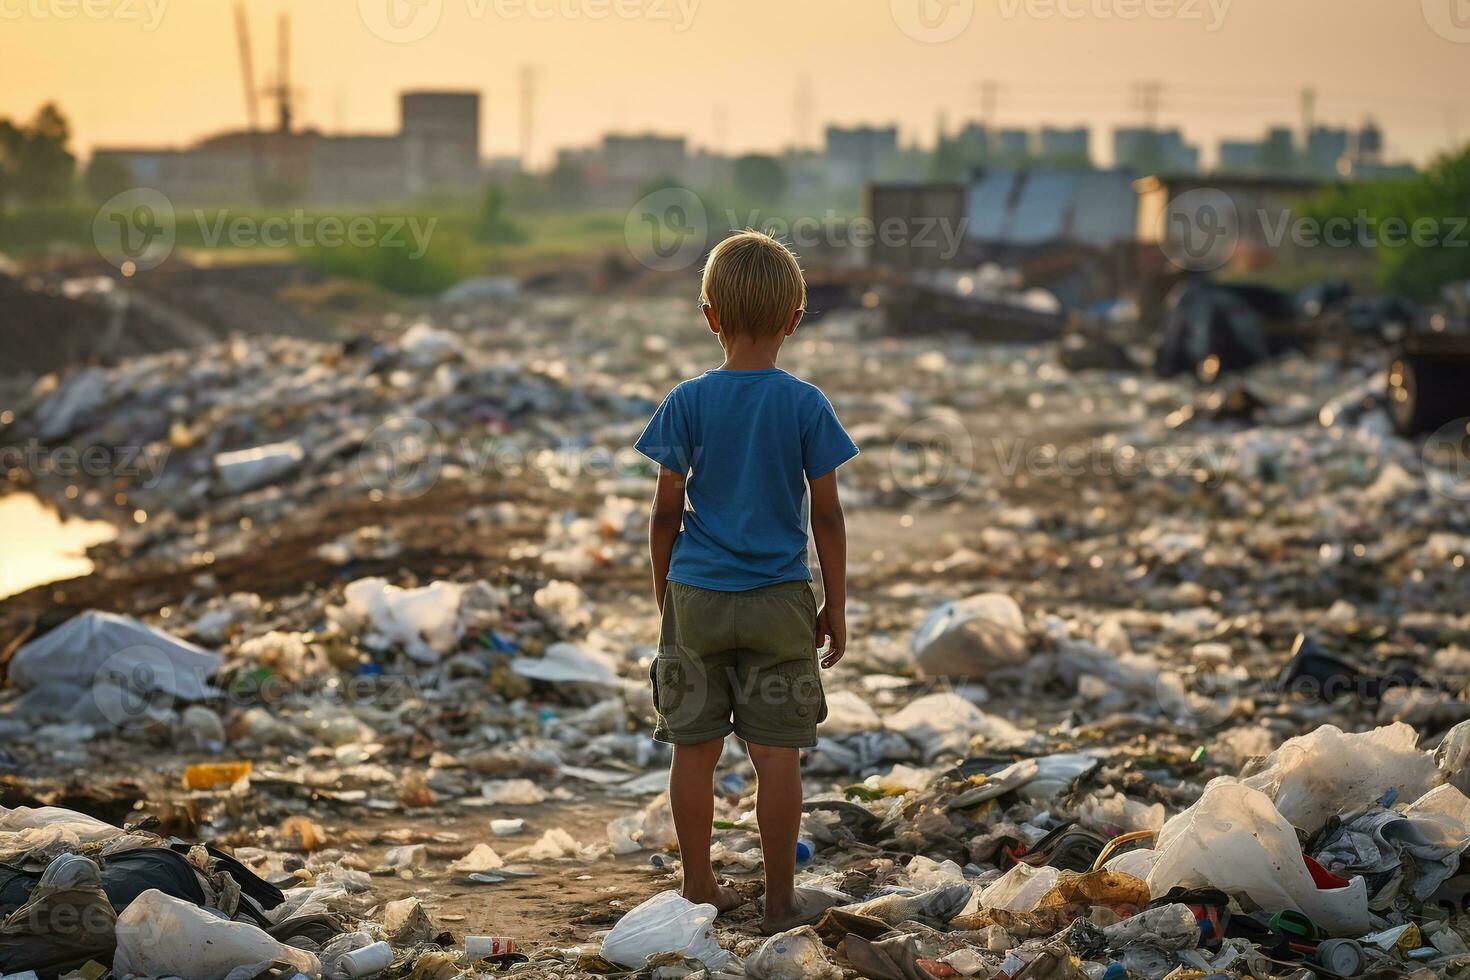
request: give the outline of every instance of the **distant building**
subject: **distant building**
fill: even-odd
[[[427,193],[471,191],[480,182],[480,96],[473,92],[413,92],[402,95],[400,131],[392,134],[326,136],[315,130],[254,132],[233,131],[210,136],[187,148],[98,148],[93,157],[122,164],[134,185],[153,187],[179,203],[234,203],[255,200],[304,200],[309,203],[368,203],[403,200]]]
[[[1298,172],[1295,135],[1291,129],[1286,127],[1271,127],[1262,145],[1262,164],[1267,174],[1276,175],[1289,175]]]
[[[1206,177],[1177,176],[1167,177],[1148,176],[1135,181],[1134,188],[1137,195],[1137,241],[1150,244],[1171,240],[1185,247],[1181,236],[1189,231],[1169,222],[1169,203],[1186,192],[1202,190],[1228,197],[1235,210],[1233,225],[1238,248],[1257,253],[1270,253],[1279,243],[1272,236],[1294,212],[1302,200],[1323,186],[1323,182],[1294,176],[1231,176],[1216,174]]]
[[[825,153],[828,179],[831,183],[844,186],[865,185],[885,178],[890,172],[898,153],[898,130],[896,126],[847,128],[832,126],[826,129]]]
[[[1040,131],[1036,156],[1041,162],[1067,164],[1072,166],[1090,165],[1090,131],[1084,127],[1063,129],[1044,126]]]
[[[601,149],[602,163],[607,180],[615,184],[628,185],[644,184],[661,179],[683,180],[687,158],[686,141],[684,137],[661,136],[650,133],[638,135],[609,134],[603,137]]]
[[[988,129],[982,124],[971,122],[961,129],[954,139],[963,156],[967,159],[979,162],[988,158],[990,142]]]
[[[1238,140],[1222,141],[1219,147],[1218,170],[1231,175],[1266,177],[1304,177],[1322,180],[1392,177],[1413,174],[1414,168],[1407,164],[1384,164],[1384,133],[1370,120],[1357,134],[1346,129],[1317,126],[1309,130],[1304,144],[1299,145],[1294,132],[1286,127],[1271,127],[1261,141]]]
[[[733,160],[728,156],[699,148],[687,156],[684,169],[684,179],[693,187],[711,188],[728,186],[733,183]]]
[[[1114,166],[1142,173],[1193,174],[1199,170],[1199,148],[1186,143],[1179,129],[1159,129],[1147,127],[1122,127],[1113,132]]]
[[[407,144],[409,195],[446,190],[466,190],[478,184],[480,168],[480,95],[476,92],[419,92],[403,93],[400,100],[400,136]]]
[[[1345,129],[1318,126],[1312,128],[1308,134],[1305,150],[1306,167],[1312,176],[1329,178],[1340,174],[1348,162],[1351,140],[1349,132]]]
[[[325,136],[314,141],[311,150],[306,198],[313,203],[345,204],[349,203],[398,201],[410,196],[411,181],[407,177],[414,168],[410,142],[393,135]]]
[[[1031,134],[1024,129],[1004,129],[996,132],[991,142],[989,160],[998,164],[1010,166],[1024,166],[1031,158]]]
[[[1217,169],[1222,173],[1233,174],[1251,174],[1260,172],[1262,165],[1261,143],[1252,141],[1228,140],[1219,144]]]

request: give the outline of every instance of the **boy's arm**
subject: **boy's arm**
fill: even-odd
[[[674,543],[681,526],[685,502],[685,474],[661,466],[650,518],[649,547],[656,603],[661,614],[667,586],[667,577]]]
[[[824,589],[824,605],[818,616],[814,640],[819,650],[827,637],[831,637],[831,647],[821,666],[831,669],[844,656],[847,639],[845,616],[847,547],[844,516],[839,496],[835,469],[810,481],[811,522]]]

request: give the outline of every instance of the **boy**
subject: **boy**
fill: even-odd
[[[701,310],[726,353],[721,367],[678,385],[664,401],[635,447],[660,466],[649,534],[655,596],[662,618],[659,651],[651,671],[658,722],[654,737],[674,745],[668,794],[683,863],[683,897],[727,911],[742,903],[737,893],[717,880],[709,856],[713,807],[712,780],[726,735],[733,732],[744,741],[758,779],[757,809],[766,883],[763,928],[772,934],[816,919],[829,903],[820,892],[794,888],[795,855],[801,814],[800,748],[816,745],[816,725],[826,716],[816,652],[831,640],[822,668],[833,668],[846,651],[846,536],[835,470],[858,453],[821,390],[775,367],[779,350],[804,317],[807,289],[796,257],[768,235],[748,231],[723,240],[712,250],[703,272]],[[807,509],[822,575],[825,606],[817,611],[807,562]]]

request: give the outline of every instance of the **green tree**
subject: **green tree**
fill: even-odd
[[[1382,288],[1422,300],[1434,299],[1445,284],[1470,278],[1470,228],[1464,226],[1470,202],[1470,147],[1437,159],[1427,171],[1409,178],[1356,183],[1325,189],[1309,200],[1303,211],[1323,229],[1324,247],[1372,247],[1377,277]]]
[[[524,243],[527,239],[526,231],[506,215],[506,195],[500,187],[492,184],[486,188],[482,201],[477,223],[474,230],[475,240],[483,244],[499,245]]]
[[[737,191],[744,196],[769,204],[777,203],[784,197],[788,183],[787,173],[779,160],[769,155],[749,154],[736,159],[734,166],[734,181]]]
[[[27,203],[48,203],[64,199],[71,193],[76,173],[76,158],[69,150],[70,130],[66,119],[55,105],[48,103],[41,108],[28,125],[18,126],[8,120],[0,120],[0,201],[15,200]]]

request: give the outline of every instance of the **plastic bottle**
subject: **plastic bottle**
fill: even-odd
[[[381,941],[359,949],[343,954],[338,961],[338,966],[348,977],[357,978],[369,976],[387,969],[393,962],[394,956],[392,948],[389,943]]]
[[[816,851],[816,845],[810,839],[804,838],[799,838],[796,847],[796,864],[801,865],[810,862]]]
[[[516,947],[513,939],[506,937],[474,936],[466,936],[465,941],[465,960],[469,962],[475,962],[485,959],[504,956],[514,952]]]

